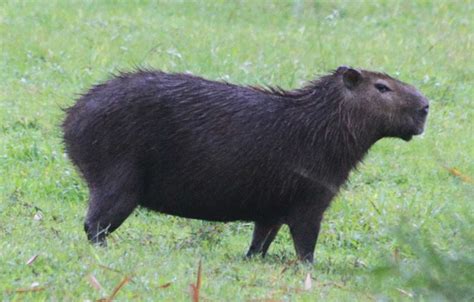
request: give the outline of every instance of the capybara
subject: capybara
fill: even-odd
[[[384,137],[398,137],[407,141],[423,132],[429,105],[428,100],[414,87],[381,73],[341,66],[331,73],[308,83],[302,88],[288,91],[280,88],[242,86],[224,82],[211,81],[193,75],[144,70],[121,74],[102,84],[93,87],[68,109],[63,126],[66,151],[85,179],[90,193],[85,228],[88,237],[93,243],[105,244],[105,235],[117,229],[137,206],[177,216],[214,221],[250,221],[256,223],[248,255],[260,254],[265,255],[282,224],[288,224],[298,258],[311,262],[324,212],[353,168],[357,165],[375,142]]]

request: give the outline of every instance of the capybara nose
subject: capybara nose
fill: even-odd
[[[429,111],[429,104],[426,105],[420,110],[423,115],[427,115]]]

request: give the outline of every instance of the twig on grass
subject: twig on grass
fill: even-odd
[[[166,283],[165,283],[161,285],[158,286],[158,288],[164,289],[165,288],[169,288],[167,287],[171,286],[172,282],[168,282]]]
[[[116,296],[122,287],[131,281],[132,277],[130,276],[126,276],[114,289],[111,294],[108,298],[103,298],[98,300],[98,302],[111,302]]]
[[[26,265],[30,265],[33,264],[34,260],[35,262],[38,257],[38,254],[37,254],[33,256],[26,262]]]
[[[396,288],[396,290],[402,294],[411,298],[413,298],[413,294],[400,288]]]
[[[91,274],[87,276],[89,277],[87,278],[91,286],[97,290],[101,290],[103,288],[99,282],[95,277],[95,276]]]
[[[7,290],[7,292],[12,293],[22,293],[35,292],[42,291],[46,289],[46,287],[32,287],[30,288],[22,288],[11,290]]]
[[[285,273],[289,268],[294,266],[299,261],[296,257],[295,259],[291,260],[285,264],[285,265],[282,270],[281,269],[280,275],[284,275],[282,274]]]
[[[130,282],[131,278],[130,276],[126,276],[114,289],[111,295],[110,294],[109,300],[112,301],[115,297],[121,288],[129,282]]]
[[[196,284],[190,284],[190,288],[191,296],[193,302],[199,302],[199,296],[201,284],[201,278],[202,270],[201,261],[200,259],[198,266],[198,270]]]
[[[456,168],[452,168],[445,166],[443,166],[450,174],[458,178],[464,182],[472,184],[474,184],[474,179],[462,173],[457,169]]]
[[[99,267],[104,269],[110,271],[121,274],[123,275],[124,273],[122,271],[108,267],[108,266],[102,264],[98,264]]]

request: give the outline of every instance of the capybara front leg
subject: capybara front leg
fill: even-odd
[[[247,257],[251,257],[256,254],[260,254],[264,257],[270,245],[275,238],[282,224],[268,224],[256,222],[255,225],[252,241],[249,249],[247,253]]]
[[[294,244],[295,249],[299,260],[302,261],[311,263],[313,262],[314,252],[320,229],[320,225],[322,217],[322,215],[318,215],[314,217],[308,216],[303,217],[306,219],[293,220],[289,225],[290,231]]]

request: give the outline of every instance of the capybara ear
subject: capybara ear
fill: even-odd
[[[358,86],[362,80],[362,76],[361,72],[355,69],[346,67],[347,69],[343,71],[343,81],[346,87],[350,89],[352,89]]]
[[[339,74],[343,74],[343,72],[344,72],[349,69],[350,69],[350,67],[346,65],[342,65],[340,66],[336,69],[336,73]]]

